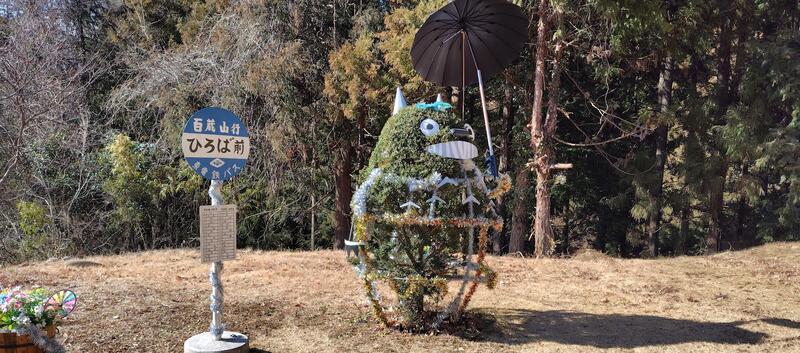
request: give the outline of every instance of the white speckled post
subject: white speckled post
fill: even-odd
[[[194,336],[185,341],[184,348],[184,353],[245,353],[249,352],[249,341],[247,336],[237,332],[224,331],[223,316],[223,289],[220,276],[223,266],[223,262],[214,262],[211,266],[209,276],[212,286],[212,291],[210,308],[212,313],[212,320],[210,325],[209,332],[205,332]],[[211,202],[212,206],[218,206],[223,204],[224,200],[221,193],[222,181],[213,180],[208,193],[211,198]]]
[[[212,293],[210,297],[211,301],[210,307],[212,315],[212,319],[209,330],[212,335],[216,340],[220,340],[224,331],[224,325],[222,320],[223,316],[224,291],[221,281],[221,273],[223,266],[223,262],[214,262],[210,268],[209,278],[212,285]],[[219,206],[224,204],[224,200],[221,193],[222,181],[213,180],[208,192],[211,199],[211,206]]]

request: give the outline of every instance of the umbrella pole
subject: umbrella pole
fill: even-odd
[[[487,163],[489,167],[489,171],[494,177],[498,177],[497,163],[494,154],[492,142],[491,133],[486,105],[483,81],[481,71],[478,66],[471,45],[470,46],[470,53],[477,72],[477,76],[479,85],[479,90],[486,134],[489,152],[489,156],[487,160]],[[462,37],[463,43],[462,48],[469,44],[467,41],[467,34],[462,30]],[[462,69],[465,64],[465,59],[462,63]]]
[[[465,84],[466,58],[465,54],[466,44],[466,34],[462,29],[461,33],[462,39],[462,84],[460,94],[461,108],[461,119],[466,122],[465,109]]]
[[[490,155],[494,156],[493,149],[491,135],[489,124],[488,114],[486,106],[485,98],[484,89],[481,72],[480,70],[477,70],[478,81],[483,115],[487,137],[488,146]]]
[[[483,82],[481,73],[480,69],[477,69],[477,74],[479,86],[479,90],[481,99],[482,110],[485,126],[487,136],[487,140],[489,152],[489,163],[490,171],[495,177],[498,174],[493,150],[491,133],[489,123],[488,115],[485,98]]]

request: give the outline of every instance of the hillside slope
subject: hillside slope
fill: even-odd
[[[499,284],[493,292],[481,287],[468,310],[474,322],[464,335],[413,335],[382,329],[371,319],[359,284],[341,252],[280,252],[240,251],[238,260],[227,263],[223,275],[226,287],[224,319],[228,327],[250,335],[253,352],[599,352],[800,352],[800,243],[779,243],[740,252],[704,257],[688,257],[654,260],[621,260],[598,256],[567,260],[544,260],[490,257],[488,261],[500,274]],[[71,352],[181,352],[184,339],[207,329],[209,320],[207,266],[200,264],[197,251],[173,250],[88,258],[102,266],[73,267],[60,260],[2,268],[0,286],[41,284],[52,288],[70,287],[80,294],[79,309],[61,329],[60,335]]]

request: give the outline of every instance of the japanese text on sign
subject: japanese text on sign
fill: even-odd
[[[184,134],[183,141],[185,148],[189,152],[186,157],[205,157],[212,156],[220,158],[233,158],[245,156],[246,151],[249,147],[249,142],[245,139],[233,137],[206,137],[210,135],[192,134]]]
[[[236,245],[236,217],[237,207],[234,205],[225,205],[221,206],[200,206],[200,227],[201,263],[217,262],[235,259]]]
[[[202,109],[194,113],[186,122],[181,139],[181,145],[186,160],[195,172],[207,179],[214,180],[227,180],[238,174],[244,167],[250,151],[250,142],[247,129],[240,119],[233,113],[221,108],[212,107]]]

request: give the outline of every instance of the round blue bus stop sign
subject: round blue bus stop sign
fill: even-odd
[[[185,125],[181,139],[182,150],[186,160],[192,169],[207,180],[226,181],[238,174],[245,166],[250,150],[250,143],[247,129],[241,120],[233,113],[225,109],[214,107],[208,107],[197,111],[191,115]]]

